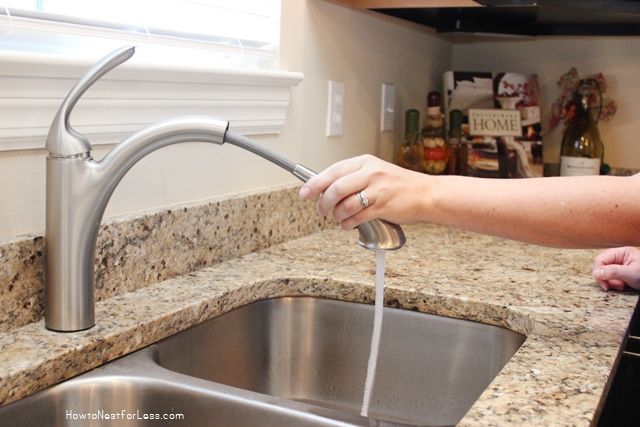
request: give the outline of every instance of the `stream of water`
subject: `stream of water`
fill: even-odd
[[[376,368],[380,343],[383,314],[384,292],[385,251],[376,251],[376,268],[375,291],[375,309],[373,330],[372,334],[370,352],[368,363],[367,372],[362,404],[361,415],[367,417],[372,396],[376,373]]]

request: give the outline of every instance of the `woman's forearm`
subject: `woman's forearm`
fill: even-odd
[[[595,176],[511,179],[486,179],[456,176],[430,176],[404,169],[369,155],[364,155],[337,162],[307,182],[300,190],[300,196],[304,199],[318,198],[317,209],[320,214],[331,214],[346,229],[351,229],[364,222],[377,218],[400,224],[417,221],[429,221],[487,234],[549,246],[573,248],[587,248],[625,246],[640,246],[640,174],[630,177]],[[356,196],[366,194],[368,203],[364,203]]]
[[[640,177],[615,177],[605,176],[536,178],[503,180],[450,176],[425,176],[424,186],[428,195],[421,210],[423,220],[466,229],[472,231],[549,246],[572,248],[587,248],[631,245],[640,246]]]

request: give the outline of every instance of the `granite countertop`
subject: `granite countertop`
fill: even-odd
[[[402,250],[387,254],[385,305],[405,308],[503,326],[527,335],[526,341],[469,411],[459,425],[588,425],[594,416],[637,300],[636,293],[603,293],[590,277],[590,267],[595,251],[577,251],[543,248],[449,229],[432,225],[406,226],[407,244]],[[261,299],[278,296],[306,295],[321,296],[344,300],[373,302],[374,292],[375,256],[354,244],[357,234],[332,229],[297,239],[101,301],[96,306],[97,326],[87,331],[63,334],[46,331],[43,320],[0,334],[0,403],[5,404],[100,365],[241,305]]]

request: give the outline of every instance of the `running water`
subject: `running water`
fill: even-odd
[[[362,404],[361,415],[367,417],[372,396],[373,387],[375,382],[376,368],[380,343],[381,331],[383,316],[384,290],[385,251],[376,251],[376,280],[374,325],[372,334],[370,352]]]

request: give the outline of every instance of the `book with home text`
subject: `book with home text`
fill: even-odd
[[[539,89],[536,74],[449,71],[444,73],[444,101],[445,113],[448,118],[450,110],[459,109],[464,114],[462,142],[467,145],[467,175],[471,176],[501,178],[543,176],[543,170]]]

